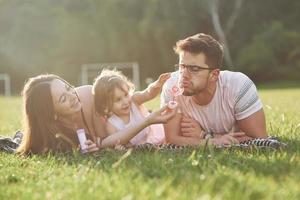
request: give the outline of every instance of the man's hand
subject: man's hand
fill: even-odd
[[[181,132],[182,136],[189,137],[191,137],[203,139],[204,137],[204,132],[202,128],[198,122],[192,118],[187,117],[183,116],[181,120]]]
[[[241,132],[236,132],[234,133],[230,133],[220,136],[214,138],[210,140],[213,145],[218,146],[230,146],[234,144],[238,144],[239,142],[240,141],[236,138],[239,138],[245,136],[245,133]]]
[[[243,132],[235,132],[233,136],[240,142],[241,142],[245,141],[250,140],[255,138],[247,136],[247,134]],[[225,135],[227,133],[215,133],[214,136],[214,138],[219,138]]]

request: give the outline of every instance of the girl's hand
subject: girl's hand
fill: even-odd
[[[166,106],[165,106],[161,108],[161,109],[150,114],[147,118],[148,123],[151,124],[165,123],[173,117],[174,117],[177,112],[177,107],[174,109],[170,109]]]
[[[171,73],[164,73],[159,76],[158,80],[157,80],[149,85],[148,86],[144,91],[134,93],[132,96],[132,100],[137,104],[140,105],[156,97],[161,91],[163,85],[170,77]]]
[[[168,73],[164,73],[160,75],[157,81],[157,85],[160,87],[162,87],[165,82],[170,78],[171,74],[170,72]]]
[[[149,88],[149,89],[152,93],[156,93],[159,92],[162,87],[166,81],[170,78],[171,74],[170,72],[168,73],[161,74],[157,80],[151,84],[150,84],[148,88]]]

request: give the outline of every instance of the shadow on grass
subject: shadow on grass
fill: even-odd
[[[300,151],[298,147],[300,146],[300,140],[287,140],[285,141],[288,145],[286,148],[278,150],[266,149],[259,149],[255,148],[249,149],[238,149],[234,148],[230,149],[211,149],[204,152],[202,148],[194,149],[188,149],[181,152],[156,152],[151,155],[148,153],[143,157],[142,153],[138,152],[131,157],[126,164],[128,168],[138,168],[142,174],[151,178],[160,178],[166,176],[172,176],[179,181],[187,176],[187,171],[193,176],[199,176],[204,173],[215,173],[217,169],[221,169],[218,173],[222,174],[222,169],[224,167],[232,171],[238,171],[243,174],[251,173],[256,176],[271,177],[276,180],[280,180],[288,176],[293,177],[300,177],[299,166],[299,161]],[[140,162],[134,161],[139,158],[143,160]],[[147,158],[148,156],[148,160],[144,160]]]
[[[127,157],[122,160],[127,151],[106,150],[93,154],[87,155],[83,155],[77,152],[61,153],[53,153],[41,156],[30,156],[28,163],[34,162],[53,163],[58,166],[69,165],[76,168],[84,166],[93,170],[100,170],[104,173],[110,174],[115,173],[121,174],[126,173],[134,174],[146,178],[172,178],[174,184],[179,184],[183,179],[188,178],[198,177],[204,174],[215,174],[220,177],[224,176],[224,172],[238,172],[242,174],[251,174],[255,176],[270,177],[278,181],[283,179],[288,176],[294,178],[300,177],[299,167],[300,145],[300,140],[285,140],[289,147],[280,150],[262,149],[239,149],[235,148],[225,149],[217,149],[209,148],[204,150],[204,147],[194,148],[189,148],[182,150],[165,150],[161,151],[153,150],[133,150]],[[27,167],[20,164],[20,167]]]

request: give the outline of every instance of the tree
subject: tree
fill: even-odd
[[[224,30],[221,24],[220,19],[219,9],[220,5],[220,0],[207,0],[209,14],[210,14],[214,29],[215,29],[216,33],[218,36],[220,41],[223,43],[224,47],[224,56],[226,63],[230,66],[234,65],[233,64],[229,46],[229,44],[226,37],[231,31],[234,26],[236,19],[237,19],[244,0],[235,0],[234,3],[234,7],[232,12],[230,16],[229,17]]]

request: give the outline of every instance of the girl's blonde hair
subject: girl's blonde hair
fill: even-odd
[[[115,69],[113,70],[105,69],[103,70],[102,70],[101,74],[95,78],[92,90],[96,112],[101,115],[105,116],[109,116],[111,114],[115,89],[118,88],[123,91],[126,92],[128,91],[124,91],[124,84],[128,89],[129,93],[131,93],[135,90],[134,85],[122,72]]]

